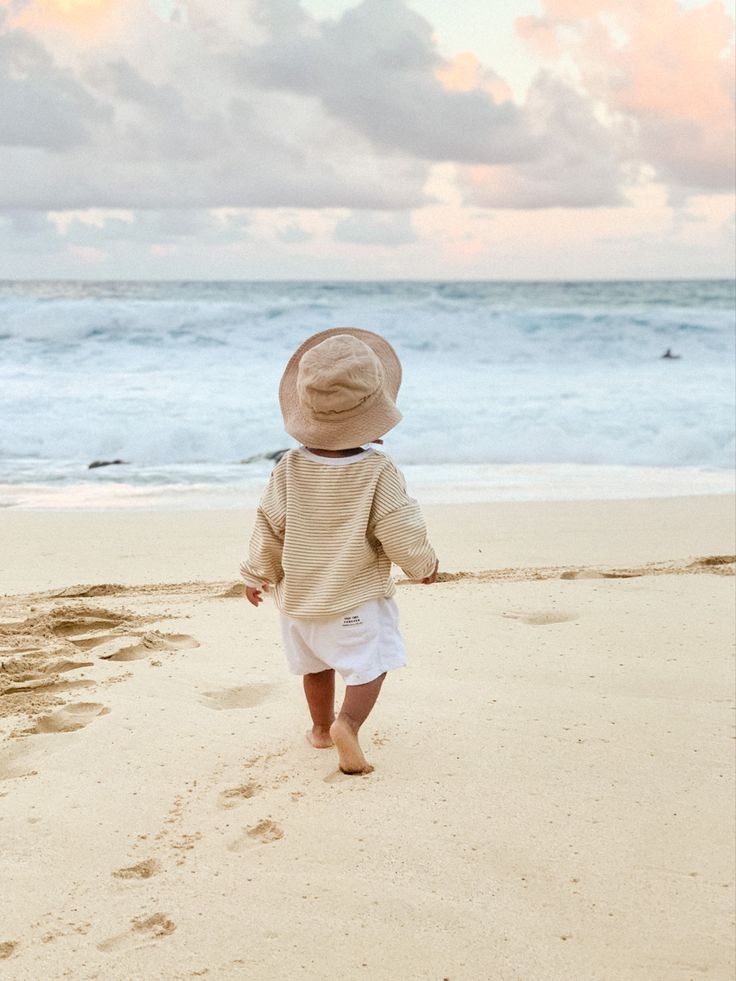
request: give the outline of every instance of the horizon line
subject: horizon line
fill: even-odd
[[[558,284],[581,283],[714,282],[736,282],[736,276],[710,276],[592,277],[526,278],[488,278],[470,277],[456,278],[404,277],[357,278],[295,277],[226,278],[208,277],[166,277],[162,278],[128,277],[117,278],[105,277],[0,277],[0,283],[143,283],[147,284],[184,283],[302,283],[387,284],[410,283],[479,283]]]

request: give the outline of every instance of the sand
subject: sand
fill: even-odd
[[[254,611],[233,590],[233,573],[250,529],[251,513],[0,512],[0,650],[0,975],[14,979],[312,979],[588,981],[733,978],[734,802],[733,760],[734,508],[728,497],[640,501],[445,506],[426,509],[444,572],[436,586],[399,583],[398,597],[411,666],[391,674],[361,737],[373,774],[351,778],[338,772],[334,750],[314,750],[303,737],[308,722],[298,680],[288,674],[280,651],[277,614],[269,603]]]

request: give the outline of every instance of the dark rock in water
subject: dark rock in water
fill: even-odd
[[[240,464],[248,464],[263,460],[270,460],[277,464],[288,451],[288,449],[281,449],[279,450],[255,455],[241,460]]]
[[[129,462],[121,459],[116,459],[110,461],[102,460],[98,460],[94,461],[88,465],[88,469],[93,469],[115,465],[125,465]]]

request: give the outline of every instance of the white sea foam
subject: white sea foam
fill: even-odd
[[[399,352],[405,371],[400,403],[405,419],[387,438],[387,449],[403,466],[447,467],[548,464],[729,470],[734,460],[734,337],[733,284],[700,282],[539,284],[447,283],[345,284],[303,283],[239,284],[0,284],[0,480],[7,485],[69,487],[90,480],[95,487],[124,482],[142,488],[240,483],[245,472],[260,480],[268,465],[237,469],[239,459],[293,444],[283,432],[276,396],[280,374],[292,350],[311,332],[343,324],[364,326],[386,335]],[[97,458],[130,460],[132,465],[87,472],[86,464]],[[661,360],[668,346],[682,359]]]

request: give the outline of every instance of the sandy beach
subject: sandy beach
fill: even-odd
[[[472,504],[424,508],[443,569],[440,583],[427,587],[400,581],[397,594],[411,665],[389,677],[362,739],[375,772],[360,778],[340,774],[333,750],[315,751],[304,740],[307,718],[299,680],[288,674],[280,649],[277,611],[249,608],[234,585],[253,512],[0,512],[0,882],[0,975],[10,979],[279,979],[365,978],[374,981],[661,981],[732,978],[734,885],[733,675],[734,505],[728,496],[633,501]]]

